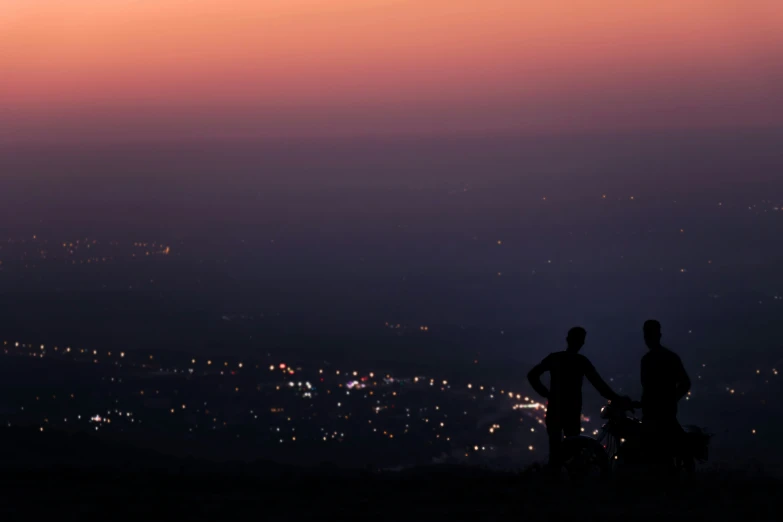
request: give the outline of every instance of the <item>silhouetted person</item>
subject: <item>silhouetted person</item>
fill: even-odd
[[[677,446],[682,440],[683,431],[677,419],[678,403],[690,390],[691,382],[678,355],[661,345],[661,324],[655,320],[649,320],[644,323],[643,330],[645,343],[650,351],[642,357],[641,367],[643,427],[649,444],[647,451],[658,463],[671,463]]]
[[[589,381],[604,398],[613,401],[625,401],[630,405],[630,398],[619,396],[605,383],[589,360],[578,352],[585,343],[586,331],[580,327],[575,327],[568,331],[566,350],[552,353],[530,371],[527,377],[535,391],[547,399],[546,423],[549,440],[549,461],[552,471],[558,471],[561,463],[559,452],[563,437],[576,436],[581,433],[582,393],[583,376]],[[550,372],[550,390],[541,383],[542,373]]]

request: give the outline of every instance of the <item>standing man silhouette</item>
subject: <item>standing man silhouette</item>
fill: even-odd
[[[558,472],[561,464],[560,449],[563,437],[578,436],[581,432],[582,394],[583,376],[589,381],[604,398],[613,401],[626,401],[630,406],[631,398],[619,396],[605,383],[589,360],[584,356],[578,353],[584,344],[586,337],[586,329],[579,327],[569,329],[567,337],[567,350],[551,353],[529,372],[528,379],[535,391],[547,399],[546,424],[549,441],[549,463],[552,471]],[[550,372],[550,389],[546,388],[541,381],[542,373]]]
[[[690,390],[691,382],[678,355],[661,345],[661,324],[656,320],[647,320],[643,326],[644,341],[650,351],[642,357],[641,366],[643,427],[647,437],[649,455],[654,458],[655,463],[671,463],[683,431],[677,419],[678,403]]]

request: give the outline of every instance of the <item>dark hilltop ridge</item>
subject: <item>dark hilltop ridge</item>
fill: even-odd
[[[669,488],[639,478],[577,484],[549,482],[537,466],[511,473],[464,466],[426,466],[398,472],[340,468],[325,462],[307,469],[261,461],[250,463],[219,463],[196,459],[183,459],[85,434],[72,434],[28,428],[4,428],[0,430],[0,516],[2,520],[87,519],[116,520],[312,520],[318,517],[383,520],[495,520],[512,516],[527,520],[781,520],[775,499],[782,487],[780,479],[735,471],[703,470]]]

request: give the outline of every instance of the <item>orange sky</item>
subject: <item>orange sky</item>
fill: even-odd
[[[0,123],[0,139],[114,135],[118,138],[337,134],[505,129],[521,131],[774,124],[783,124],[783,1],[775,0],[236,0],[1,0],[0,5],[0,111],[7,115]]]

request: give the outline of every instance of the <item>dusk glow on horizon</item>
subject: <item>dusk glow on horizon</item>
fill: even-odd
[[[777,125],[783,123],[783,6],[778,0],[689,0],[683,1],[555,0],[547,2],[495,0],[234,0],[3,0],[0,10],[0,140],[143,139],[429,133],[496,130],[521,132]]]

